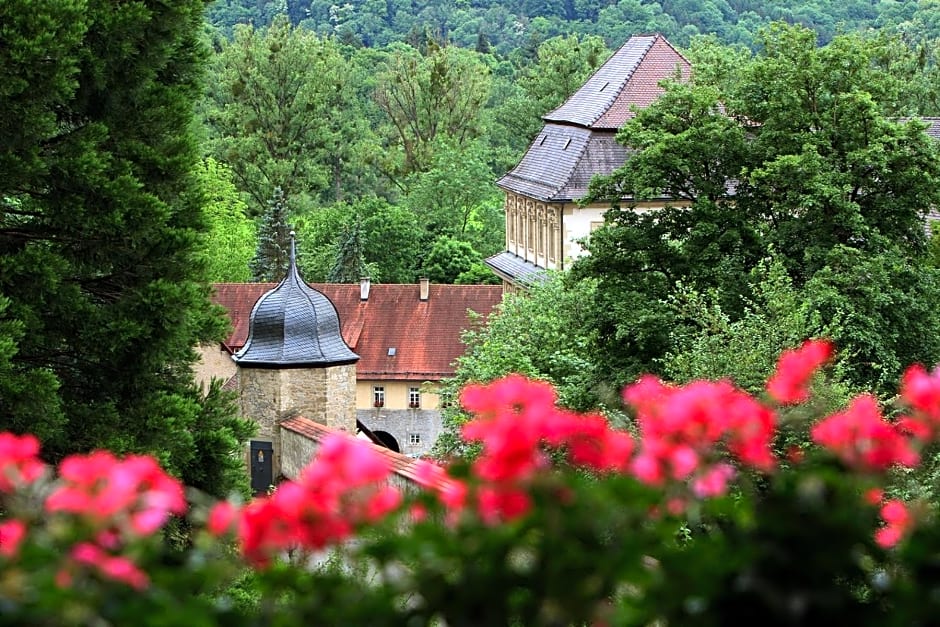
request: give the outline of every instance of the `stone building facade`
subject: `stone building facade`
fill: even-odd
[[[354,419],[378,435],[391,449],[418,458],[429,453],[441,430],[440,400],[437,393],[440,380],[453,376],[455,360],[463,353],[462,332],[480,323],[503,298],[500,286],[412,284],[408,285],[373,284],[365,280],[360,285],[340,284],[309,284],[310,288],[325,296],[337,310],[342,338],[359,358],[355,366]],[[233,326],[232,334],[222,344],[201,347],[200,381],[205,384],[212,378],[228,380],[227,386],[244,396],[246,390],[232,356],[242,350],[248,338],[251,313],[261,297],[276,286],[270,284],[216,284],[214,301],[226,309]],[[283,416],[293,410],[308,416],[297,395],[285,392],[279,399],[270,401]],[[281,383],[270,386],[281,390]]]

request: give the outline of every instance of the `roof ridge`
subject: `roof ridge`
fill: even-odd
[[[610,94],[605,101],[605,105],[601,113],[593,115],[589,122],[585,125],[567,120],[560,120],[561,123],[589,128],[602,116],[623,90],[634,74],[639,65],[646,57],[659,35],[654,36],[648,35],[633,35],[619,47],[597,68],[583,82],[566,100],[542,117],[544,122],[560,122],[551,118],[554,113],[567,106],[569,102],[575,99],[590,84],[593,79],[633,42],[639,43],[639,40],[648,38],[649,42],[644,46],[638,60],[632,66],[629,71],[624,73],[623,77],[616,89],[611,90]]]
[[[633,66],[627,73],[617,89],[612,91],[605,104],[604,109],[593,118],[588,126],[590,128],[609,111],[610,108],[619,97],[623,91],[633,79],[637,70],[650,53],[658,38],[663,37],[660,35],[651,35],[632,36],[624,45],[624,46],[635,38],[647,37],[651,37],[649,44],[646,46]]]

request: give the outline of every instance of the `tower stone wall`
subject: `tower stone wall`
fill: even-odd
[[[321,424],[352,434],[356,434],[356,409],[355,405],[356,371],[355,363],[321,368],[288,368],[284,369],[240,367],[238,378],[241,416],[258,424],[258,431],[254,439],[273,443],[273,471],[276,478],[281,472],[280,434],[278,424],[281,420],[297,415],[301,415]]]

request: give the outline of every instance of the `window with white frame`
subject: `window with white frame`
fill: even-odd
[[[384,386],[373,386],[373,398],[375,407],[380,407],[384,406],[385,402],[385,390]]]
[[[421,445],[421,433],[409,433],[409,441],[411,445]]]
[[[409,387],[408,394],[409,407],[414,408],[420,407],[421,395],[419,387]]]

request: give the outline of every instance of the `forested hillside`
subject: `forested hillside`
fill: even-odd
[[[610,46],[622,43],[630,34],[660,32],[678,45],[685,46],[697,34],[714,34],[727,43],[753,45],[758,27],[777,20],[805,25],[816,31],[824,44],[837,33],[875,28],[899,28],[912,36],[934,38],[940,34],[940,4],[934,0],[550,0],[347,0],[218,0],[210,7],[209,18],[213,25],[229,33],[235,24],[250,23],[259,26],[270,24],[278,14],[286,14],[294,25],[299,24],[320,35],[336,35],[345,43],[378,48],[397,41],[420,42],[426,33],[461,46],[496,51],[503,55],[519,52],[532,55],[541,42],[556,35],[575,33],[602,36]]]
[[[541,116],[562,102],[615,49],[636,33],[662,32],[691,57],[715,55],[729,59],[757,46],[758,31],[773,20],[804,24],[815,31],[818,45],[825,45],[837,32],[855,32],[872,46],[874,61],[908,86],[899,95],[898,112],[907,115],[937,115],[936,38],[940,32],[940,1],[900,2],[772,2],[711,0],[619,1],[457,1],[355,0],[339,3],[316,0],[217,0],[207,11],[213,52],[207,78],[207,95],[200,107],[205,163],[198,173],[213,196],[211,241],[229,244],[207,247],[214,280],[255,280],[279,275],[290,227],[299,231],[300,262],[308,279],[318,281],[367,275],[377,282],[410,282],[425,274],[437,282],[496,281],[482,260],[502,247],[501,193],[493,183],[516,163],[541,125]]]

